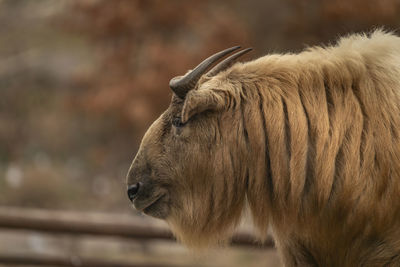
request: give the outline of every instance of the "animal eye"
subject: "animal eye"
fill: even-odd
[[[183,124],[180,117],[174,117],[172,121],[172,125],[178,128],[184,126],[184,122]]]

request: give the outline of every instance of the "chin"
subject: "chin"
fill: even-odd
[[[160,219],[165,219],[168,217],[169,213],[169,204],[166,198],[166,196],[165,196],[158,199],[153,203],[147,207],[142,210],[143,213],[149,216]]]

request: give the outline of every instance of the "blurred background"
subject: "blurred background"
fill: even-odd
[[[136,213],[130,206],[125,190],[125,176],[138,147],[142,136],[150,124],[167,108],[172,94],[168,86],[169,80],[174,76],[182,74],[212,53],[234,45],[251,46],[255,50],[244,59],[248,60],[270,53],[298,52],[307,46],[333,43],[340,35],[382,27],[396,32],[400,24],[400,0],[251,0],[245,1],[113,0],[0,0],[0,204],[3,211],[26,209],[72,212],[78,214],[107,213],[115,219],[128,217],[156,224],[162,223]],[[0,229],[0,252],[39,255],[87,257],[145,263],[169,264],[173,266],[280,266],[275,250],[237,247],[209,251],[201,255],[194,255],[179,245],[168,241],[152,242],[84,236],[48,235],[35,232]]]

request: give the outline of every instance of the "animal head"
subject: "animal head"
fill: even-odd
[[[236,58],[252,49],[245,49],[234,54],[222,61],[209,71],[207,70],[217,61],[240,47],[233,47],[215,54],[205,60],[185,75],[173,78],[170,82],[170,86],[174,93],[169,107],[150,127],[143,138],[141,145],[127,175],[128,195],[137,210],[154,217],[167,220],[177,238],[191,247],[203,247],[226,239],[238,222],[243,208],[246,190],[246,171],[238,161],[246,156],[246,147],[243,140],[243,127],[240,112],[235,112],[234,95],[235,91],[232,84],[218,78],[218,74],[230,67]]]

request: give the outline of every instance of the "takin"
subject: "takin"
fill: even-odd
[[[170,106],[149,128],[127,175],[128,196],[137,210],[154,217],[166,220],[179,241],[193,248],[203,248],[229,240],[242,215],[244,209],[248,208],[260,240],[264,240],[270,228],[284,266],[400,266],[400,38],[381,29],[367,34],[354,34],[340,39],[335,46],[309,48],[298,54],[271,54],[246,63],[232,63],[240,56],[251,49],[246,49],[231,55],[214,66],[216,62],[239,48],[235,47],[220,52],[208,58],[183,76],[173,78],[169,85],[173,92]]]

